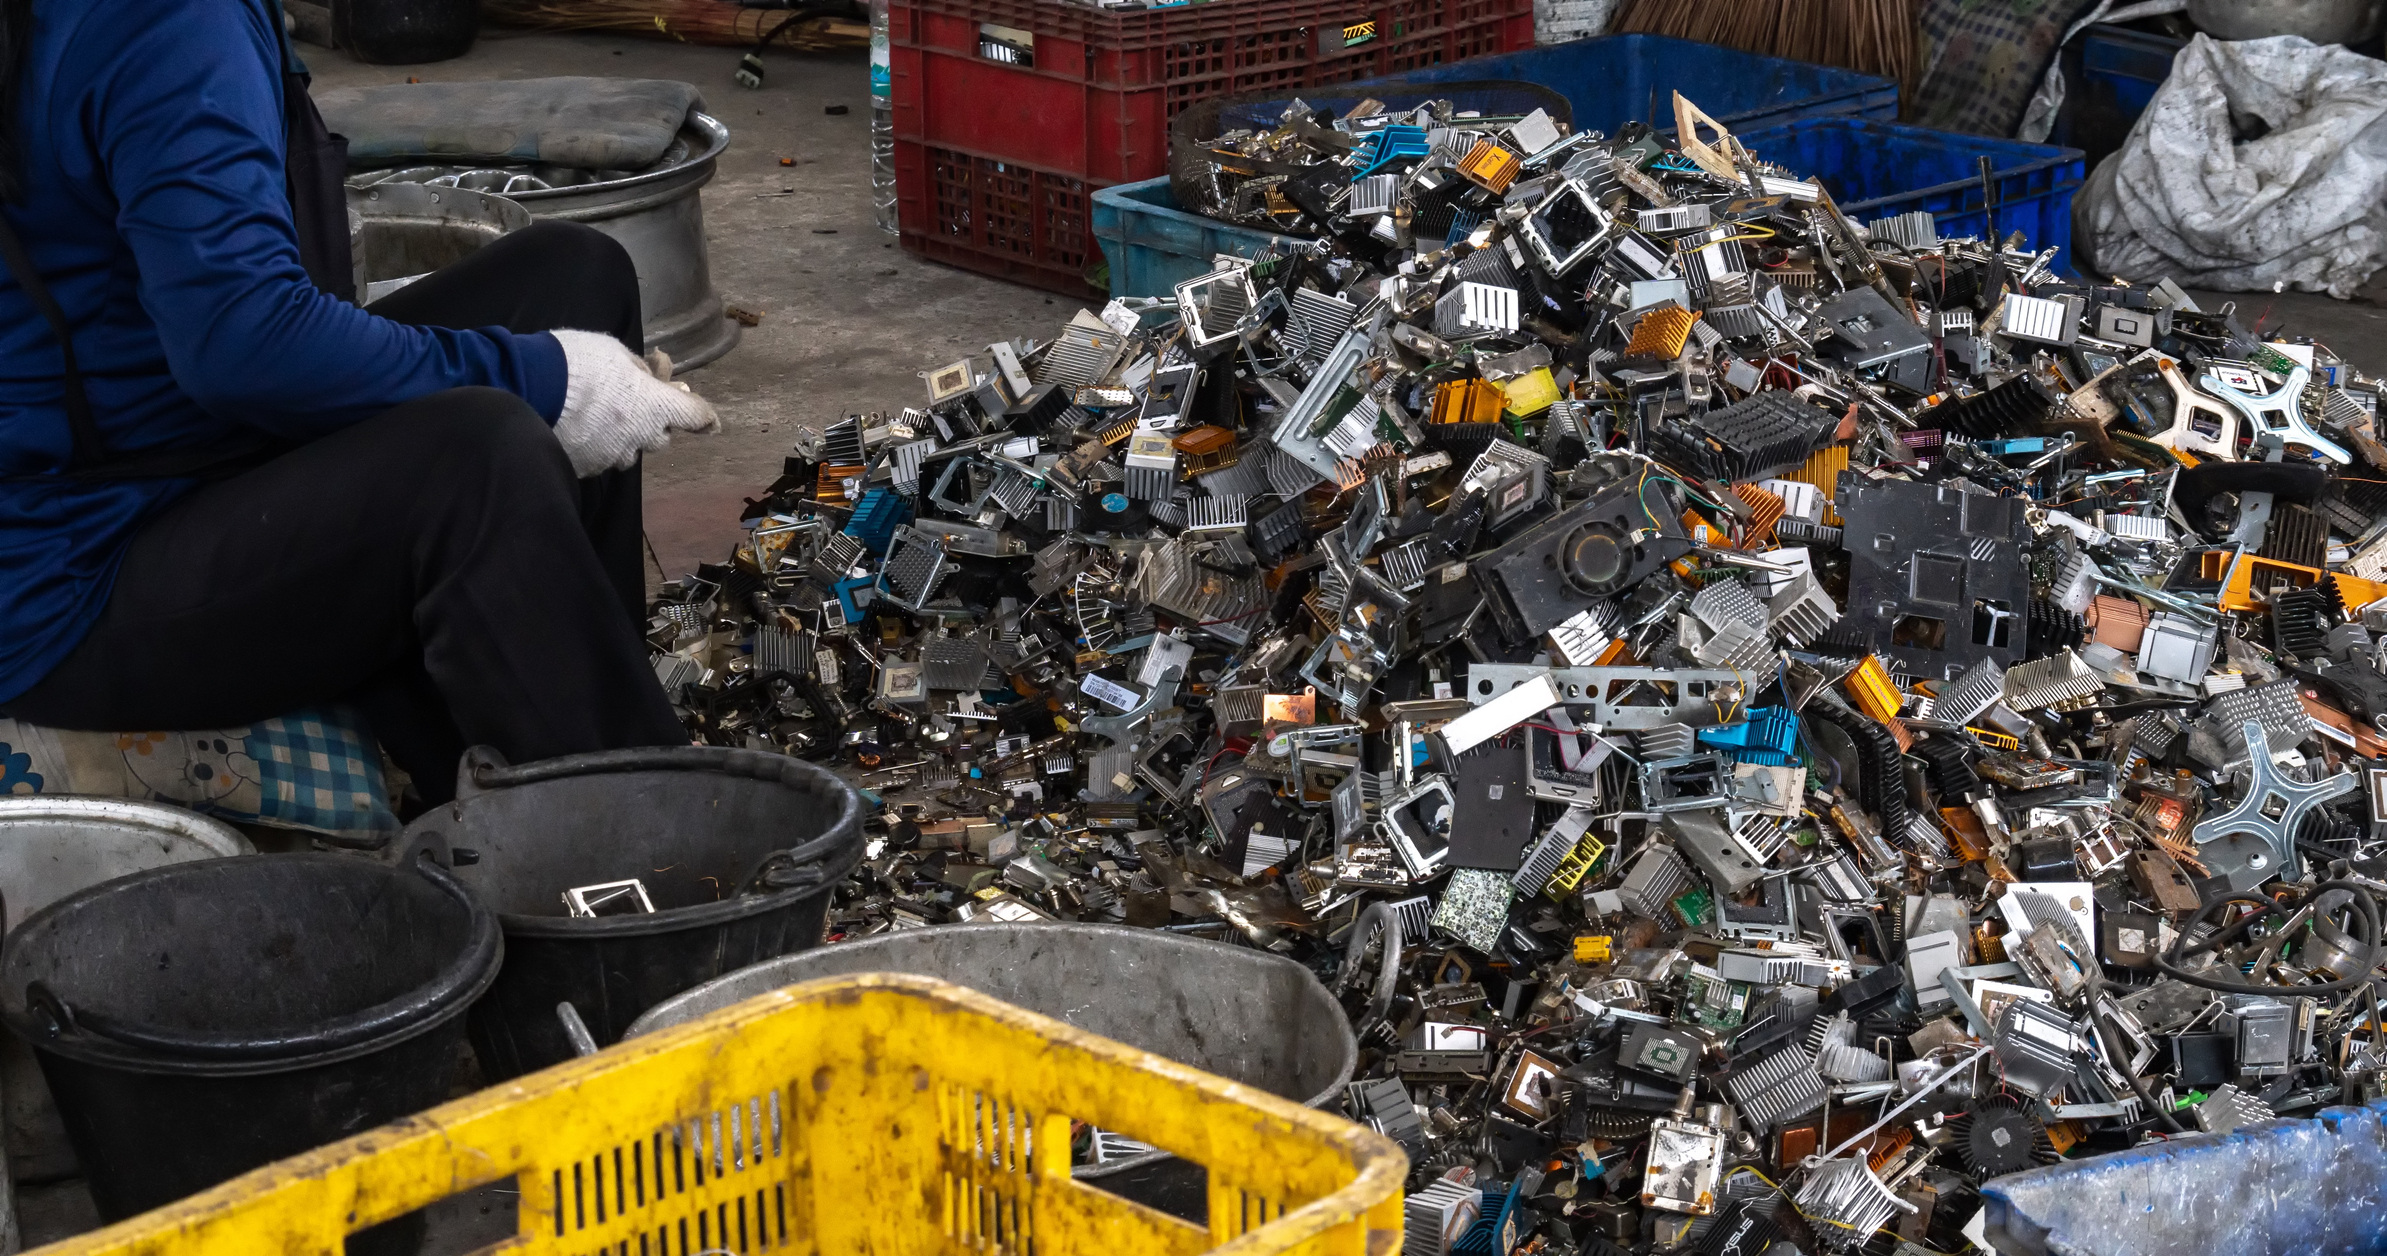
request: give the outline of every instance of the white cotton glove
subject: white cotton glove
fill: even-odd
[[[568,374],[565,400],[554,431],[580,478],[631,467],[641,454],[665,446],[673,431],[706,432],[717,430],[720,421],[710,403],[692,393],[686,385],[670,383],[668,359],[657,353],[652,367],[609,335],[579,330],[551,331],[565,353]]]

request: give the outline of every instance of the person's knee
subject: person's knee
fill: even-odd
[[[592,322],[625,321],[634,327],[640,317],[641,303],[637,273],[631,253],[617,239],[582,223],[545,219],[506,238],[522,240],[521,247],[535,250],[560,274],[569,274],[590,293]],[[584,329],[612,333],[617,329],[610,325],[589,326]],[[634,352],[642,352],[641,345],[630,345]]]
[[[627,249],[615,238],[583,223],[551,219],[538,221],[506,238],[521,247],[536,249],[555,258],[559,264],[573,271],[635,282],[634,262]]]
[[[525,487],[546,479],[568,484],[572,479],[569,463],[547,422],[526,402],[512,393],[486,386],[451,389],[415,400],[382,416],[439,478],[453,485],[480,479],[492,484]]]

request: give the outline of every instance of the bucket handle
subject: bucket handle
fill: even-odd
[[[71,1005],[44,981],[28,982],[26,1006],[39,1020],[44,1038],[54,1039],[73,1032],[87,1033],[129,1047],[176,1054],[229,1058],[271,1058],[310,1054],[352,1046],[428,1017],[477,991],[481,983],[470,979],[468,973],[492,962],[502,942],[496,919],[472,894],[425,853],[414,862],[417,872],[460,903],[471,919],[471,935],[459,958],[427,984],[433,994],[410,993],[298,1034],[271,1036],[165,1030]]]
[[[732,897],[741,897],[751,894],[774,894],[815,887],[833,880],[841,880],[850,869],[837,869],[833,875],[825,852],[814,852],[809,860],[803,847],[772,851],[765,855],[738,885]]]
[[[513,765],[495,747],[480,745],[468,748],[458,767],[459,797],[514,786],[592,775],[694,769],[719,769],[723,764],[714,748],[690,746],[641,747],[583,753]],[[757,755],[755,761],[777,768],[786,763],[802,763],[779,755]]]
[[[457,800],[508,787],[601,774],[721,768],[723,762],[711,748],[680,746],[635,748],[596,752],[513,765],[494,746],[470,746],[459,763]],[[838,821],[810,841],[767,854],[740,884],[733,897],[753,893],[775,893],[842,880],[853,864],[830,871],[828,860],[842,845],[848,822],[859,823],[860,798],[847,789]],[[786,756],[753,754],[744,775],[756,776],[755,766],[776,775],[784,771],[820,771],[812,765]]]

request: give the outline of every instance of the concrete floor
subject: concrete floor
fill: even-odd
[[[628,36],[491,32],[465,58],[427,66],[391,67],[362,65],[335,51],[302,48],[321,86],[571,75],[675,78],[697,84],[734,137],[703,197],[713,280],[728,302],[765,314],[729,355],[686,379],[720,409],[725,426],[717,436],[685,437],[648,461],[648,531],[664,578],[726,555],[737,538],[740,504],[775,478],[791,426],[827,424],[851,413],[917,404],[924,396],[918,373],[1004,336],[1051,336],[1075,311],[1072,301],[916,259],[874,228],[869,196],[867,67],[862,52],[822,55],[768,51],[765,88],[749,92],[730,81],[739,52]],[[2387,372],[2387,309],[2304,294],[2196,294],[2209,308],[2232,298],[2266,330],[2317,337],[2372,373]]]

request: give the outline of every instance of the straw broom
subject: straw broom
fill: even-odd
[[[1902,97],[1911,99],[1917,78],[1917,29],[1913,0],[1625,0],[1610,30],[1620,33],[1656,33],[1801,61],[1842,67],[1898,80]],[[1698,99],[1692,85],[1683,84],[1685,94]]]

